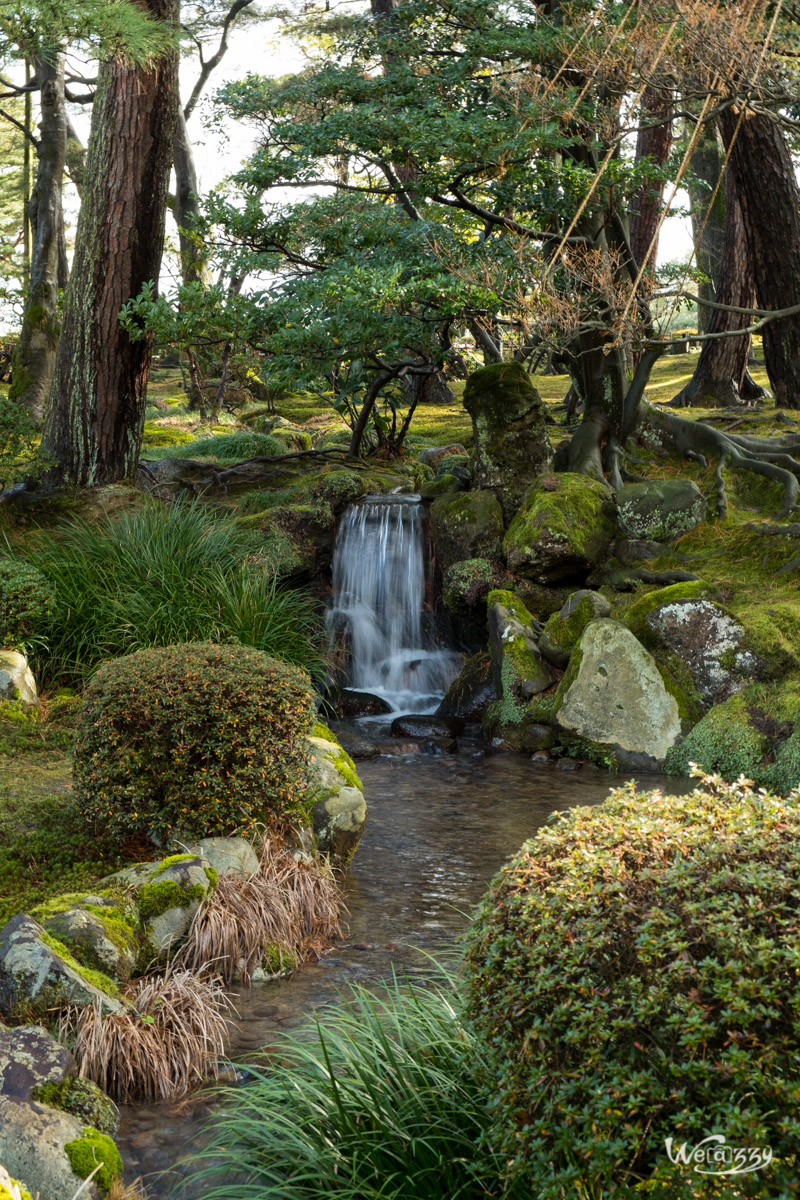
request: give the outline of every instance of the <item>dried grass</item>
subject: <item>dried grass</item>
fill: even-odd
[[[197,912],[186,942],[177,955],[177,961],[190,970],[213,969],[228,987],[237,979],[244,986],[249,986],[253,972],[276,947],[293,963],[315,957],[340,934],[340,914],[343,908],[341,893],[332,872],[324,863],[299,861],[285,843],[273,836],[264,836],[261,847],[259,872],[247,880],[231,875],[222,875],[212,896]]]
[[[113,1181],[110,1189],[106,1195],[105,1200],[147,1200],[147,1192],[140,1178],[132,1182],[127,1184],[118,1179]]]
[[[226,1050],[229,1019],[234,1010],[220,980],[209,972],[194,972],[169,965],[162,975],[140,978],[126,988],[123,994],[130,1007],[123,1013],[102,1016],[100,1005],[68,1010],[62,1022],[61,1034],[74,1036],[73,1050],[81,1075],[90,1078],[117,1102],[148,1101],[178,1097],[210,1076],[217,1078],[220,1058]]]

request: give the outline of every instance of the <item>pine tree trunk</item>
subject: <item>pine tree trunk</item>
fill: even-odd
[[[744,398],[741,391],[746,377],[750,339],[748,335],[737,338],[726,338],[705,342],[692,378],[675,400],[676,405],[711,407],[734,405],[753,397],[750,393]],[[717,282],[717,299],[719,303],[744,308],[752,307],[755,302],[755,292],[749,267],[747,245],[741,207],[738,201],[732,174],[727,172],[725,184],[725,202],[724,251]],[[746,328],[753,319],[745,315],[713,309],[706,328],[707,334]]]
[[[64,87],[64,53],[57,53],[51,62],[39,61],[35,66],[40,88],[41,117],[36,180],[29,207],[32,236],[32,248],[29,287],[20,335],[13,359],[13,381],[9,390],[9,397],[29,410],[37,424],[43,420],[46,402],[54,372],[59,335],[57,304],[63,266],[61,253],[64,239],[62,192],[67,133]]]
[[[119,325],[119,313],[126,302],[137,295],[145,283],[158,280],[163,243],[167,190],[177,109],[177,56],[172,54],[150,68],[133,67],[118,59],[101,64],[93,108],[83,201],[78,224],[75,253],[42,446],[57,464],[50,479],[91,487],[123,479],[135,469],[141,444],[152,343],[149,337],[133,342]],[[179,0],[148,0],[142,5],[156,18],[177,22]]]
[[[800,195],[788,146],[780,126],[765,115],[746,113],[741,121],[734,110],[728,109],[718,118],[723,140],[730,152],[729,164],[742,212],[753,278],[760,308],[777,310],[800,303]],[[766,367],[777,406],[800,409],[800,316],[771,321],[764,329],[763,338]]]
[[[656,264],[658,245],[657,231],[663,203],[663,183],[651,183],[642,186],[632,201],[630,220],[630,234],[631,248],[637,267],[652,270]],[[648,88],[643,95],[640,118],[642,125],[637,136],[636,161],[648,159],[657,166],[663,166],[668,160],[672,142],[672,122],[668,119],[673,107],[673,98]],[[664,123],[656,124],[660,120]]]
[[[691,171],[688,181],[693,237],[698,268],[708,277],[708,282],[699,283],[698,292],[701,299],[717,300],[716,283],[720,271],[724,248],[725,189],[721,186],[713,193],[721,175],[723,159],[716,127],[712,124],[705,127],[691,160]],[[708,323],[714,310],[699,304],[697,319],[698,333],[708,332]]]

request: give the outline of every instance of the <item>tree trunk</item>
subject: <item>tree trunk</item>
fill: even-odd
[[[205,250],[198,240],[195,231],[199,210],[198,186],[193,152],[183,112],[179,109],[173,144],[173,161],[176,177],[176,185],[172,211],[179,231],[181,271],[184,284],[206,281]]]
[[[698,285],[700,299],[716,300],[716,283],[721,266],[725,243],[724,233],[725,191],[723,187],[718,188],[712,205],[711,198],[721,175],[723,162],[717,128],[713,125],[706,125],[691,159],[691,171],[687,183],[690,199],[693,237],[697,266],[709,279]],[[697,319],[699,333],[708,332],[708,323],[714,310],[699,304]]]
[[[742,394],[747,368],[750,337],[746,335],[738,338],[725,338],[704,343],[692,378],[673,402],[676,406],[721,407],[737,404],[753,397],[750,388],[745,398]],[[725,247],[716,288],[718,303],[749,309],[755,302],[755,291],[750,273],[744,225],[732,175],[727,171],[725,185],[725,220],[724,233]],[[753,320],[747,315],[713,309],[705,332],[712,333],[746,328]],[[759,387],[747,376],[753,388]]]
[[[729,163],[741,209],[756,293],[761,308],[777,310],[800,303],[800,195],[788,146],[780,126],[765,115],[746,113],[741,121],[733,109],[728,109],[718,118],[723,140],[729,151]],[[767,372],[778,407],[800,408],[800,318],[795,316],[769,322],[764,328],[763,341]]]
[[[62,185],[65,161],[67,128],[64,91],[64,53],[55,53],[51,62],[40,61],[35,65],[40,87],[41,118],[36,180],[29,207],[32,236],[32,249],[29,287],[19,340],[14,354],[12,383],[8,397],[28,409],[36,422],[41,424],[54,371],[59,334],[57,305],[64,231],[62,205]]]
[[[651,271],[655,268],[658,248],[657,230],[663,204],[663,183],[651,182],[642,186],[632,201],[630,219],[630,238],[632,254],[638,267]],[[672,97],[648,88],[643,95],[640,119],[643,126],[637,135],[636,161],[648,159],[657,166],[663,166],[668,160],[672,143],[672,123],[668,118],[673,106]],[[650,124],[660,120],[663,124]]]
[[[119,325],[119,313],[126,302],[137,295],[145,283],[158,280],[163,243],[167,189],[177,108],[177,56],[173,53],[150,68],[133,67],[118,59],[101,64],[93,109],[84,198],[79,218],[72,277],[66,300],[62,333],[42,446],[57,464],[51,480],[90,486],[121,480],[135,469],[141,444],[152,343],[149,336],[133,342]],[[154,17],[177,23],[178,0],[146,0],[143,5]]]

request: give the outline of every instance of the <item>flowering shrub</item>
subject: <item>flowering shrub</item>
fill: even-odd
[[[103,664],[87,687],[75,745],[74,772],[77,806],[87,824],[119,838],[142,833],[161,846],[180,836],[222,835],[263,821],[280,824],[304,821],[307,787],[303,735],[309,731],[312,717],[311,686],[305,673],[247,646],[194,643],[141,651]]]
[[[537,1180],[537,1197],[554,1199],[588,1188],[599,1196],[630,1195],[630,1189],[661,1196],[793,1194],[800,1123],[800,794],[783,798],[703,775],[701,785],[683,797],[636,791],[633,783],[615,791],[604,805],[557,814],[496,876],[474,924],[467,959],[468,1015],[491,1055],[495,1091],[490,1141],[505,1157],[510,1174]],[[770,1147],[775,1160],[768,1168],[730,1180],[708,1180],[669,1160],[664,1139],[692,1147],[711,1134],[724,1134],[729,1147]]]

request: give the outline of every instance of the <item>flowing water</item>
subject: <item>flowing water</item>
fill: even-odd
[[[432,563],[429,551],[425,511],[418,496],[369,496],[346,511],[338,529],[333,568],[333,601],[327,617],[332,643],[347,653],[349,687],[378,695],[390,705],[393,713],[432,713],[459,670],[463,656],[436,643],[432,605]]]
[[[274,1045],[282,1032],[302,1022],[320,1005],[332,1001],[350,981],[378,986],[394,970],[424,977],[430,970],[420,950],[444,955],[466,927],[470,912],[499,865],[557,809],[600,802],[610,787],[624,778],[587,767],[568,772],[553,765],[534,765],[525,756],[487,755],[465,744],[461,754],[435,757],[417,753],[381,758],[358,764],[369,805],[369,823],[346,882],[349,934],[327,956],[285,981],[258,985],[240,993],[237,1001],[240,1017],[232,1039],[231,1058],[240,1060],[263,1046]],[[185,1195],[177,1161],[199,1144],[210,1109],[201,1097],[183,1103],[125,1107],[119,1143],[129,1180],[143,1174],[153,1200]],[[659,777],[647,777],[647,787],[660,785]]]

